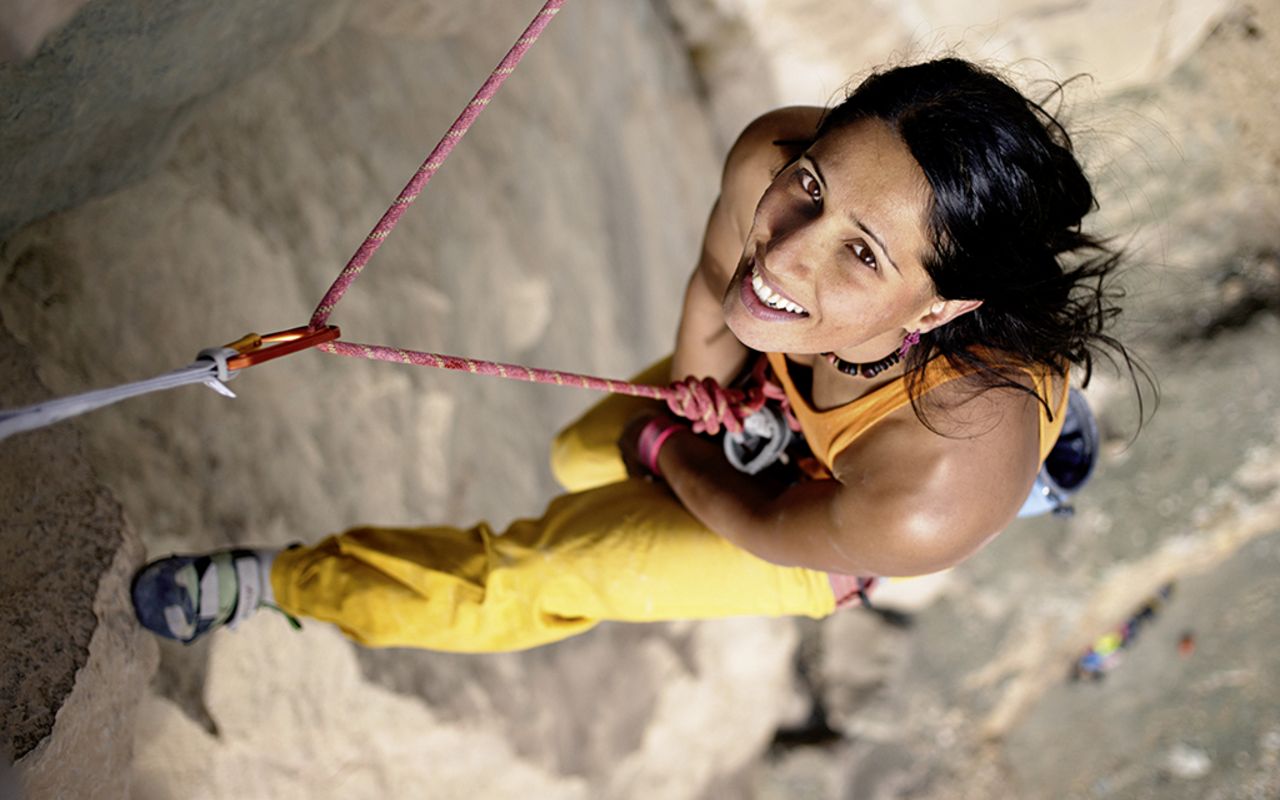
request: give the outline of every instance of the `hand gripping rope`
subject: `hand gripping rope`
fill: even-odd
[[[721,424],[733,430],[740,429],[742,420],[764,403],[763,393],[716,388],[708,394],[681,384],[670,387],[648,386],[584,375],[380,346],[338,341],[340,330],[327,322],[333,310],[402,217],[558,11],[566,0],[548,0],[496,67],[349,260],[317,306],[308,325],[264,336],[250,334],[224,347],[202,350],[194,364],[154,378],[0,412],[0,439],[49,424],[132,397],[200,382],[231,398],[235,396],[226,385],[240,369],[312,347],[334,354],[462,371],[532,382],[554,384],[666,400],[673,411],[694,420],[696,427],[715,433]]]

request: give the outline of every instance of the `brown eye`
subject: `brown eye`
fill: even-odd
[[[822,197],[821,189],[815,177],[805,169],[801,168],[798,172],[798,181],[801,188],[815,203],[821,202]]]
[[[862,240],[857,240],[848,244],[851,253],[863,263],[870,268],[874,270],[878,269],[878,262],[874,254],[868,246]]]

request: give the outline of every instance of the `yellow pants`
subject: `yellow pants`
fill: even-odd
[[[279,605],[289,613],[335,623],[348,637],[368,646],[403,646],[462,652],[510,651],[533,647],[580,633],[605,620],[634,622],[753,615],[827,615],[835,609],[835,598],[826,572],[773,565],[725,541],[698,522],[662,484],[628,478],[615,443],[625,423],[650,401],[613,394],[597,405],[555,438],[551,468],[570,493],[552,500],[541,519],[517,521],[499,536],[483,523],[469,529],[438,527],[405,529],[357,528],[309,547],[286,550],[274,562],[270,580]],[[664,361],[636,377],[636,381],[665,384],[669,363]]]

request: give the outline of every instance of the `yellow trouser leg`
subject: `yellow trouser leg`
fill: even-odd
[[[288,550],[278,556],[270,576],[278,603],[290,613],[333,622],[354,640],[370,646],[406,646],[465,652],[516,650],[548,643],[585,631],[600,621],[647,621],[751,615],[825,615],[834,611],[834,597],[825,572],[772,565],[730,544],[698,523],[663,486],[627,478],[615,443],[626,421],[652,401],[612,394],[556,437],[551,465],[559,481],[574,493],[554,499],[540,519],[518,521],[500,536],[483,523],[472,528],[355,529],[311,547]],[[665,384],[669,361],[648,368],[636,381]]]
[[[730,544],[698,523],[664,487],[638,479],[554,499],[542,519],[517,521],[500,537],[483,524],[472,528],[356,529],[312,547],[286,551],[278,556],[271,577],[277,601],[286,611],[335,623],[351,638],[370,646],[406,646],[465,652],[517,650],[555,641],[586,630],[602,620],[647,621],[753,615],[827,615],[834,609],[834,597],[824,572],[772,565]]]
[[[551,469],[558,482],[568,491],[577,492],[625,480],[628,476],[617,446],[617,441],[627,423],[644,409],[666,408],[660,401],[612,393],[593,406],[581,417],[558,434],[551,446]],[[668,356],[630,379],[634,383],[661,386],[669,384],[670,360]]]

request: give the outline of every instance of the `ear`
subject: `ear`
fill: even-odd
[[[965,314],[973,311],[982,305],[982,300],[946,300],[936,299],[918,320],[917,325],[917,330],[922,333],[935,329]]]

